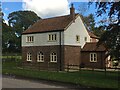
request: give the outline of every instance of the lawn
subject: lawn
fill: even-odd
[[[118,84],[119,82],[120,83],[119,81],[118,83],[118,74],[120,72],[107,72],[106,76],[105,77],[105,73],[101,71],[94,71],[82,70],[78,72],[64,72],[42,71],[32,70],[24,68],[24,69],[17,67],[18,63],[17,64],[13,62],[3,62],[3,69],[2,67],[3,72],[1,73],[6,74],[12,74],[25,77],[37,79],[42,79],[49,80],[58,81],[70,83],[78,85],[90,87],[105,88],[118,88]]]

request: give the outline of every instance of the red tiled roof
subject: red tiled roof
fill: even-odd
[[[99,39],[99,37],[98,37],[91,32],[89,30],[88,33],[92,39],[93,38]]]
[[[106,51],[106,48],[102,45],[97,46],[97,42],[87,42],[84,46],[82,50],[83,51]]]
[[[70,15],[64,15],[66,16],[53,17],[55,18],[42,19],[37,22],[34,24],[29,28],[23,32],[23,34],[34,33],[42,32],[55,31],[64,30],[70,23],[73,19],[72,18]],[[76,17],[78,14],[75,14]]]

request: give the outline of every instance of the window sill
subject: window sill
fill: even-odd
[[[43,63],[45,61],[36,61],[39,63]]]
[[[48,39],[48,42],[57,42],[57,40],[49,41]]]
[[[50,63],[57,63],[57,61],[50,61]]]
[[[35,43],[33,42],[25,42],[28,43]]]
[[[98,61],[89,61],[95,63]]]

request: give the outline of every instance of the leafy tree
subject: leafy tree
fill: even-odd
[[[101,35],[104,31],[104,27],[102,26],[100,26],[96,27],[95,25],[96,23],[95,22],[94,15],[92,14],[87,15],[89,16],[85,16],[81,15],[81,17],[85,25],[88,29],[90,31],[96,35],[96,36],[100,37]]]
[[[21,49],[21,33],[33,24],[38,20],[41,19],[38,15],[37,17],[37,14],[31,11],[15,11],[17,12],[13,12],[9,14],[8,19],[9,26],[13,28],[12,29],[13,34],[17,37],[13,38],[15,39],[9,42],[12,43],[11,45],[15,46],[18,51],[22,50]]]
[[[16,37],[12,29],[13,28],[9,26],[5,23],[4,22],[3,20],[2,23],[2,44],[3,52],[14,52],[12,51],[16,50],[15,47],[15,41]]]
[[[117,0],[112,0],[112,2],[99,2],[101,1],[96,2],[97,13],[96,11],[97,16],[100,16],[104,14],[107,14],[109,18],[109,22],[106,26],[105,24],[104,27],[106,30],[101,37],[99,43],[97,44],[104,44],[108,49],[108,55],[112,55],[111,56],[120,60],[120,1],[116,2],[115,1]],[[91,3],[92,2],[88,3],[91,4]]]
[[[8,18],[9,20],[8,19],[9,26],[13,27],[14,31],[19,35],[31,25],[35,23],[36,21],[40,19],[39,15],[38,17],[37,14],[31,11],[15,11],[17,12],[13,12],[9,14]]]

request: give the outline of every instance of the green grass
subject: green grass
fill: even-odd
[[[3,74],[10,73],[8,74],[13,74],[26,77],[38,79],[52,80],[56,81],[67,82],[80,85],[85,86],[91,87],[106,88],[118,88],[118,72],[107,72],[107,76],[105,78],[105,74],[104,72],[92,71],[83,70],[79,72],[58,72],[42,71],[33,70],[25,69],[21,69],[17,68],[16,64],[17,65],[18,64],[11,62],[4,62],[3,65]]]

